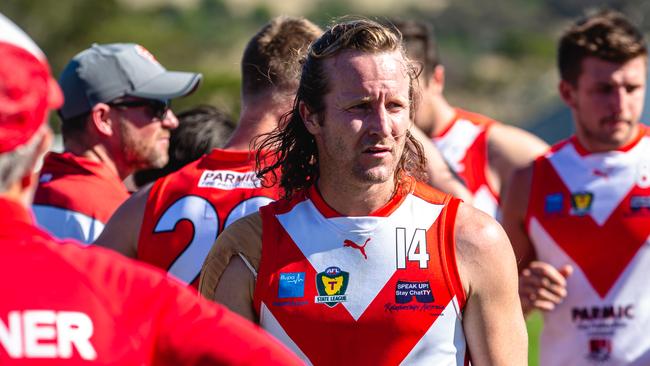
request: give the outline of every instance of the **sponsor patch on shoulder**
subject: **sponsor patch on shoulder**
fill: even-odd
[[[248,172],[240,172],[225,170],[204,170],[198,183],[198,187],[205,188],[216,188],[225,190],[229,190],[241,188],[246,189],[253,189],[262,187],[260,181],[256,176],[255,172],[250,171]]]

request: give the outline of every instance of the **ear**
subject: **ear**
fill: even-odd
[[[41,126],[43,136],[40,139],[35,151],[34,160],[32,161],[28,171],[31,174],[25,174],[20,181],[20,185],[23,190],[28,190],[35,189],[40,171],[43,165],[43,159],[50,149],[53,139],[53,135],[46,123],[42,128]]]
[[[565,80],[561,80],[558,86],[558,90],[561,98],[570,108],[576,108],[577,103],[576,96],[576,87],[569,82]]]
[[[304,123],[307,130],[313,135],[317,135],[320,131],[319,116],[315,113],[311,112],[308,106],[302,101],[299,104],[299,110],[300,116]]]
[[[435,93],[441,94],[444,90],[445,84],[445,71],[444,66],[439,64],[435,67],[431,76],[428,82],[428,87]]]
[[[91,109],[90,116],[91,125],[100,136],[111,136],[115,133],[114,130],[115,125],[110,113],[111,107],[104,103],[98,103]]]

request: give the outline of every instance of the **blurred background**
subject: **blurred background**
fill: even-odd
[[[563,29],[574,19],[590,9],[609,7],[623,12],[646,33],[650,30],[650,1],[638,0],[599,1],[585,0],[357,0],[353,2],[340,0],[286,0],[282,1],[256,0],[0,0],[0,12],[12,19],[33,37],[49,57],[54,72],[57,76],[70,58],[93,43],[128,42],[140,43],[151,51],[161,63],[170,69],[202,72],[205,80],[197,92],[190,97],[176,101],[174,108],[177,112],[201,103],[213,104],[225,109],[237,119],[239,108],[239,60],[245,44],[258,28],[274,16],[282,14],[303,16],[324,27],[331,23],[333,18],[348,14],[362,15],[373,18],[398,17],[431,21],[436,30],[442,61],[446,67],[447,81],[446,95],[452,104],[531,130],[550,143],[570,135],[572,131],[570,114],[557,95],[558,76],[555,65],[556,42]],[[537,314],[529,321],[531,366],[537,364],[537,336],[542,322]],[[59,120],[53,116],[50,123],[56,132],[59,127]],[[650,121],[647,107],[643,121]]]
[[[622,11],[646,32],[649,26],[650,2],[641,0],[596,1],[584,0],[494,0],[487,2],[479,0],[360,0],[354,1],[252,0],[1,0],[0,11],[28,31],[48,55],[57,76],[70,58],[93,43],[134,42],[144,45],[169,69],[196,71],[204,73],[204,83],[193,96],[177,101],[174,109],[179,111],[199,103],[210,103],[224,108],[236,117],[239,110],[239,59],[246,41],[263,24],[273,16],[283,14],[304,16],[322,26],[327,26],[333,19],[348,13],[380,18],[388,16],[426,20],[434,24],[447,74],[447,95],[451,103],[530,130],[553,142],[571,133],[570,116],[559,100],[556,90],[558,78],[555,68],[555,50],[557,37],[569,22],[589,9],[606,6]],[[59,122],[54,116],[51,124],[57,131]]]

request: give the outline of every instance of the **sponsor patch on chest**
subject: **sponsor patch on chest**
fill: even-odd
[[[305,272],[290,272],[288,273],[280,273],[279,279],[278,298],[300,298],[304,296]]]
[[[420,303],[432,303],[434,300],[430,284],[428,281],[420,282],[398,280],[395,292],[395,301],[399,304],[409,303],[414,299]]]

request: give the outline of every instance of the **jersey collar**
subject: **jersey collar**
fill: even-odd
[[[379,217],[386,217],[393,213],[401,204],[409,193],[413,192],[415,185],[415,179],[409,176],[407,176],[399,183],[395,193],[385,205],[370,213],[362,216],[366,217],[370,216]],[[330,206],[323,198],[315,183],[308,190],[306,196],[310,199],[321,214],[326,218],[331,218],[349,216],[351,215],[343,215]]]

